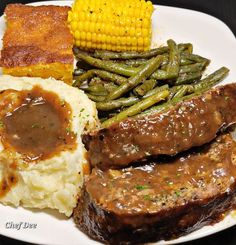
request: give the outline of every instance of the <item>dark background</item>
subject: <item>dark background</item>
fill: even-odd
[[[156,4],[172,6],[186,8],[200,11],[206,13],[210,14],[220,19],[226,23],[230,27],[236,37],[236,0],[163,0],[155,1],[151,1]],[[236,245],[236,226],[211,236],[197,240],[192,242],[186,243],[184,245],[222,245],[222,244],[227,245]],[[29,244],[10,239],[2,236],[0,236],[0,245],[16,245],[14,244],[23,245],[29,245]],[[0,15],[2,14],[6,4],[15,2],[24,3],[28,3],[33,1],[27,0],[23,0],[19,1],[15,0],[0,0]],[[68,240],[68,244],[70,243]]]

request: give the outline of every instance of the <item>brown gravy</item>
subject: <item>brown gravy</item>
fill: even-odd
[[[24,90],[20,91],[12,90],[5,90],[0,95],[1,136],[1,140],[5,148],[6,149],[18,152],[22,155],[24,160],[28,162],[42,160],[49,158],[65,150],[74,150],[76,146],[76,135],[71,130],[71,108],[69,104],[59,98],[57,94],[43,90],[40,86],[36,86],[31,90]]]
[[[229,134],[218,137],[213,143],[202,147],[192,152],[182,154],[165,162],[149,162],[144,166],[126,168],[121,170],[114,170],[102,171],[96,168],[92,172],[86,185],[86,189],[90,195],[98,203],[113,213],[131,214],[144,213],[156,213],[178,205],[181,206],[188,202],[196,202],[200,200],[209,200],[231,189],[236,180],[236,143]]]

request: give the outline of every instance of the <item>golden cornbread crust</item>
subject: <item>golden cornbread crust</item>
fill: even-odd
[[[74,59],[72,50],[73,44],[73,38],[67,25],[67,18],[70,7],[62,6],[31,6],[20,4],[8,4],[5,10],[5,14],[7,23],[7,27],[3,39],[3,49],[1,52],[0,65],[8,70],[12,68],[31,66],[31,70],[36,65],[42,66],[54,63],[58,63],[67,64],[67,69],[65,66],[65,72],[71,72],[73,69],[73,63]],[[70,69],[68,71],[68,65],[71,65]],[[60,78],[53,76],[58,79]]]

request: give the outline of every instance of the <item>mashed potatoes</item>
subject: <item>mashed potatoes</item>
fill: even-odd
[[[93,130],[98,124],[97,113],[94,102],[93,104],[82,91],[69,86],[62,82],[51,79],[30,78],[5,76],[0,76],[0,110],[0,134],[1,138],[0,149],[0,203],[7,205],[21,206],[32,208],[49,208],[56,209],[68,216],[72,215],[72,211],[76,204],[78,194],[83,181],[83,171],[88,163],[86,160],[86,151],[82,143],[81,136],[86,130]],[[62,109],[58,105],[60,99]],[[41,113],[39,118],[37,113]]]

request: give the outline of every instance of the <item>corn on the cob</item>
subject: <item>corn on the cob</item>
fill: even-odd
[[[151,37],[151,17],[153,10],[153,6],[150,1],[140,0],[75,0],[71,10],[68,15],[68,20],[71,31],[73,34],[76,46],[86,49],[100,49],[116,51],[141,51],[150,49]]]

